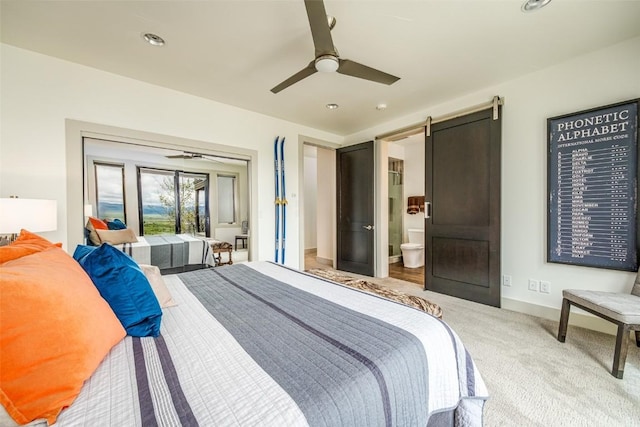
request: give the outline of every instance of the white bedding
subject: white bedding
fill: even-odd
[[[197,265],[201,264],[210,265],[215,265],[212,252],[209,245],[217,241],[213,239],[196,237],[188,234],[179,234],[175,236],[187,243],[188,247],[188,255],[185,260],[185,265]],[[151,246],[144,236],[137,236],[138,242],[113,245],[129,255],[139,264],[155,265],[152,256]],[[176,265],[171,267],[181,267]]]
[[[163,276],[178,306],[163,309],[161,335],[173,362],[176,374],[192,415],[191,421],[185,422],[163,390],[171,387],[161,374],[162,367],[154,357],[158,351],[152,338],[144,338],[139,341],[145,353],[148,376],[157,378],[150,392],[156,425],[247,426],[306,426],[309,421],[295,400],[251,356],[236,339],[207,309],[185,285],[178,275]],[[275,264],[259,262],[244,264],[254,270],[353,311],[367,314],[409,332],[423,343],[429,367],[429,397],[425,404],[431,414],[456,408],[453,424],[463,426],[482,425],[482,409],[488,393],[481,377],[457,336],[444,322],[422,312],[387,300],[322,280]],[[94,374],[85,384],[74,404],[60,414],[56,426],[100,425],[121,426],[153,425],[142,421],[139,384],[132,361],[134,357],[134,339],[128,337],[114,347]],[[473,379],[472,388],[467,381]]]

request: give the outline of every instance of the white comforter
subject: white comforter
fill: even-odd
[[[136,342],[129,336],[115,347],[84,386],[81,393],[72,406],[61,413],[56,426],[102,425],[119,426],[136,426],[149,425],[149,421],[144,421],[145,411],[154,411],[156,425],[247,426],[304,426],[309,424],[298,404],[287,393],[244,349],[237,341],[185,286],[177,274],[163,277],[178,306],[164,309],[161,334],[174,366],[177,381],[190,408],[190,419],[180,416],[179,405],[170,396],[173,386],[158,359],[163,348],[154,344],[153,339],[140,339],[136,346],[144,352],[150,387],[148,394],[153,409],[140,408],[150,403],[140,399],[141,381],[137,379],[133,362]],[[383,320],[414,335],[423,343],[429,367],[427,408],[430,414],[455,408],[454,424],[462,426],[482,425],[482,409],[488,394],[479,372],[457,336],[444,322],[422,312],[387,300],[322,280],[272,263],[260,262],[244,264],[255,270],[349,309]]]

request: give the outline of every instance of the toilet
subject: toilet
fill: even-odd
[[[408,238],[409,242],[401,244],[400,248],[401,248],[404,267],[409,268],[417,268],[424,265],[424,229],[409,229],[408,231]]]

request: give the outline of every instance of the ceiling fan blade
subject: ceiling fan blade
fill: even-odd
[[[339,67],[337,72],[343,74],[368,80],[388,85],[392,84],[399,80],[400,78],[378,70],[353,61],[345,59],[339,59]]]
[[[317,72],[315,65],[313,60],[307,67],[295,74],[273,88],[271,90],[274,94],[277,93],[299,81]]]
[[[316,58],[322,55],[330,55],[337,56],[337,52],[333,43],[324,4],[322,0],[305,0],[305,5],[310,26],[315,49],[315,54]]]
[[[170,155],[165,156],[166,158],[175,159],[187,159],[202,158],[202,154],[184,151],[182,154]]]
[[[204,156],[200,157],[204,160],[210,161],[211,162],[223,164],[224,162],[219,160],[216,158],[204,155]]]

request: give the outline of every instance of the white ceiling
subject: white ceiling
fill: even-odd
[[[341,56],[401,77],[395,84],[388,86],[334,73],[317,73],[277,94],[270,93],[270,89],[307,65],[314,58],[314,49],[303,0],[117,1],[78,0],[74,1],[2,0],[0,13],[2,42],[173,89],[345,136],[467,93],[547,67],[572,57],[640,35],[640,0],[554,0],[544,9],[529,14],[521,13],[521,0],[411,0],[325,0],[326,12],[338,18],[332,36]],[[166,39],[166,46],[154,47],[145,43],[140,35],[148,31]],[[326,103],[337,103],[341,108],[331,111],[325,108]],[[381,102],[389,105],[385,111],[379,111],[374,107]]]

